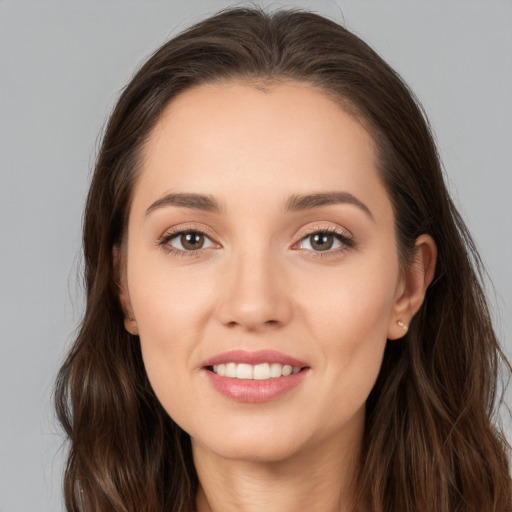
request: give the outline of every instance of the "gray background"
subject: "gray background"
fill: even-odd
[[[81,213],[100,129],[119,91],[140,61],[173,33],[229,4],[224,1],[44,1],[0,1],[0,425],[0,512],[61,511],[62,437],[56,425],[49,401],[54,377],[80,317],[82,300],[75,278],[79,262]],[[512,218],[512,2],[505,0],[381,1],[334,1],[266,2],[262,5],[307,7],[342,22],[369,42],[408,82],[422,102],[435,129],[453,195],[473,233],[498,292],[492,298],[497,327],[510,355],[512,351],[512,234],[510,226]]]

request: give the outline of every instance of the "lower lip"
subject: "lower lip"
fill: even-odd
[[[308,369],[304,369],[297,373],[286,376],[261,380],[239,379],[220,376],[208,370],[203,370],[214,388],[223,395],[233,400],[241,402],[258,403],[274,400],[290,391],[300,385],[308,373]]]

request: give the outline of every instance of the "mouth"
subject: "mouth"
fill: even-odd
[[[293,357],[274,350],[261,350],[257,351],[233,350],[213,357],[204,362],[201,367],[211,386],[221,394],[230,399],[239,402],[255,403],[273,401],[301,386],[310,373],[311,368],[308,364]]]

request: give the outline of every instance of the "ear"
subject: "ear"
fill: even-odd
[[[118,295],[122,310],[125,316],[124,323],[126,331],[133,335],[138,335],[139,333],[126,284],[126,270],[121,253],[121,249],[115,245],[112,252],[113,258],[114,273],[116,277],[116,283],[118,290]]]
[[[431,236],[424,234],[419,237],[416,241],[413,259],[406,269],[398,288],[388,328],[388,339],[398,339],[404,336],[413,317],[418,311],[423,303],[427,288],[431,283],[434,277],[437,254],[437,248],[435,243]]]

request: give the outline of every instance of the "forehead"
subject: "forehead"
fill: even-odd
[[[310,85],[292,82],[272,84],[264,87],[248,83],[227,82],[218,84],[206,84],[187,90],[169,103],[149,136],[142,155],[141,173],[135,192],[135,200],[139,190],[148,202],[169,191],[202,192],[233,198],[265,200],[272,196],[286,195],[331,189],[346,189],[351,193],[364,196],[377,191],[381,195],[384,191],[378,176],[374,140],[360,122],[324,92]]]
[[[275,82],[271,84],[263,84],[227,81],[219,83],[196,86],[178,95],[167,105],[150,135],[149,142],[146,146],[145,157],[149,156],[157,150],[161,137],[165,138],[164,144],[186,138],[187,142],[200,144],[202,149],[209,145],[214,145],[231,137],[234,143],[240,141],[266,144],[269,152],[276,145],[281,145],[285,142],[298,146],[308,141],[318,144],[323,141],[325,147],[333,142],[339,146],[343,141],[338,137],[343,131],[343,138],[351,143],[357,138],[359,144],[351,144],[356,152],[364,143],[366,156],[374,158],[373,139],[357,118],[340,105],[350,105],[344,100],[334,101],[333,96],[312,85],[299,82]],[[205,134],[208,138],[199,138]]]

